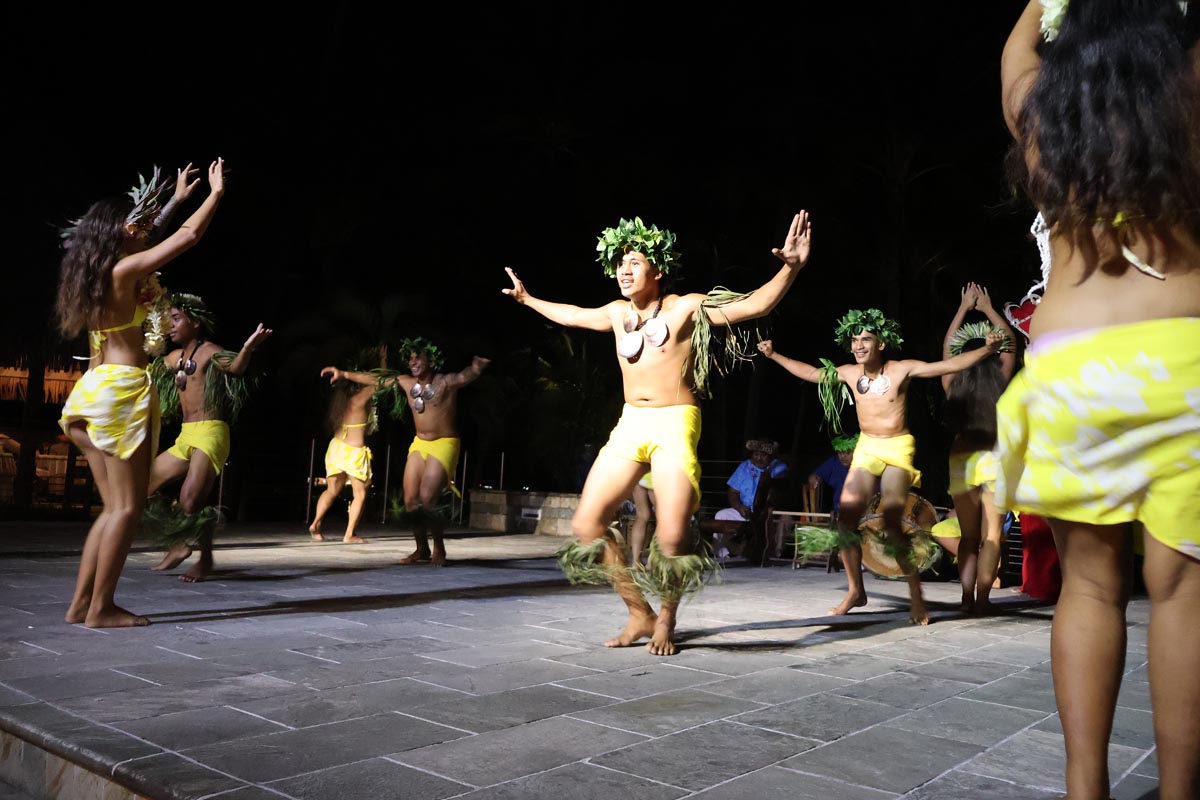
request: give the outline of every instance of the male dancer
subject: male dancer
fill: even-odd
[[[400,343],[400,354],[408,358],[409,374],[396,374],[380,378],[370,373],[348,372],[332,368],[328,373],[334,381],[343,379],[380,388],[399,386],[411,411],[416,434],[409,450],[403,478],[405,513],[413,522],[416,550],[401,560],[402,565],[428,561],[436,567],[447,563],[443,537],[447,519],[439,512],[440,498],[449,489],[458,492],[453,483],[461,445],[456,426],[457,396],[460,389],[476,380],[491,360],[476,356],[470,366],[460,372],[445,374],[437,371],[444,365],[441,353],[429,340],[418,337]],[[433,539],[432,552],[429,543],[430,534]]]
[[[880,495],[880,510],[889,541],[903,553],[901,564],[908,560],[906,576],[911,596],[910,623],[928,625],[929,615],[922,596],[919,573],[902,528],[902,519],[910,488],[920,485],[921,473],[912,466],[916,442],[906,427],[906,393],[911,379],[938,377],[965,369],[997,351],[1003,341],[998,334],[988,334],[985,346],[936,363],[913,360],[884,360],[884,350],[901,344],[899,325],[877,309],[851,310],[840,320],[834,339],[853,354],[854,363],[838,366],[826,361],[823,369],[783,356],[775,351],[771,339],[758,343],[759,351],[800,379],[820,384],[826,393],[839,390],[848,397],[847,385],[855,387],[856,408],[860,432],[840,500],[839,528],[853,534],[878,488]],[[868,603],[861,570],[862,545],[846,543],[839,549],[849,584],[846,598],[829,613],[841,616]],[[829,414],[833,405],[822,402]]]
[[[794,216],[783,247],[772,252],[784,265],[773,278],[753,293],[669,294],[662,279],[677,266],[673,234],[635,219],[603,231],[597,249],[606,274],[616,278],[622,299],[591,309],[533,298],[511,268],[505,268],[513,284],[503,292],[558,324],[611,333],[616,344],[623,380],[625,403],[622,415],[589,472],[572,525],[580,543],[564,549],[560,561],[571,580],[586,582],[611,581],[628,608],[629,620],[623,631],[604,644],[609,647],[629,646],[645,637],[652,637],[646,648],[655,655],[673,655],[677,606],[684,595],[697,589],[714,563],[709,556],[692,552],[687,519],[698,509],[700,469],[696,452],[702,422],[697,397],[706,393],[707,359],[695,359],[694,343],[707,340],[712,322],[730,325],[767,315],[779,303],[810,256],[811,230],[807,211]],[[608,530],[616,509],[648,469],[652,473],[656,502],[657,529],[646,570],[628,568],[614,535]],[[643,588],[659,595],[662,604],[657,615],[644,597]]]
[[[156,360],[151,367],[160,396],[163,420],[181,414],[181,431],[174,444],[155,458],[148,490],[151,497],[165,485],[182,479],[178,507],[184,516],[170,514],[162,524],[162,537],[171,548],[154,570],[172,570],[190,556],[194,545],[200,548],[200,560],[179,579],[191,583],[205,580],[213,567],[212,538],[219,511],[206,504],[230,451],[229,421],[235,420],[248,395],[243,377],[255,349],[273,333],[260,323],[236,354],[206,339],[215,327],[215,318],[200,296],[179,292],[170,295],[170,338],[179,348]],[[146,510],[150,519],[162,513],[153,505]]]

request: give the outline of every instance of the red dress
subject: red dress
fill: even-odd
[[[1019,518],[1023,551],[1021,592],[1046,602],[1056,602],[1061,591],[1062,579],[1058,555],[1051,530],[1045,518],[1029,513],[1021,513]]]

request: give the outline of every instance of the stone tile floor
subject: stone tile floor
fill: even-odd
[[[723,578],[681,609],[679,655],[657,659],[640,647],[609,651],[598,644],[620,628],[623,605],[609,590],[566,586],[551,557],[560,539],[459,530],[449,541],[450,567],[402,567],[395,562],[412,548],[410,537],[367,527],[368,545],[319,544],[280,526],[230,528],[221,537],[214,579],[192,586],[150,569],[160,554],[136,546],[121,581],[118,600],[154,622],[145,629],[96,631],[63,623],[83,532],[78,525],[0,524],[0,727],[151,798],[471,798],[756,798],[1040,799],[1063,792],[1063,743],[1048,670],[1050,609],[1030,606],[1006,590],[996,592],[1009,611],[998,618],[971,620],[955,612],[956,583],[928,582],[935,623],[925,629],[906,625],[904,583],[867,578],[871,604],[846,619],[825,616],[844,591],[844,576],[819,570],[729,565]],[[1131,604],[1128,670],[1109,752],[1116,798],[1156,797],[1156,764],[1145,668],[1145,600]],[[10,763],[3,774],[10,783],[32,779]]]

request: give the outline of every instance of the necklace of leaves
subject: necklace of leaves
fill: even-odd
[[[640,355],[647,341],[653,347],[661,346],[667,339],[669,332],[666,322],[657,318],[663,306],[663,296],[660,292],[656,306],[651,316],[645,320],[640,321],[631,301],[630,309],[624,317],[623,324],[625,332],[617,344],[618,354],[632,361]]]

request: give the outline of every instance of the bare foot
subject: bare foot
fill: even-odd
[[[65,621],[70,624],[84,623],[90,606],[90,599],[78,602],[73,601],[70,605],[65,617]]]
[[[203,582],[210,574],[212,570],[212,565],[210,562],[200,561],[185,573],[178,578],[185,583],[192,583]]]
[[[435,547],[432,554],[431,562],[434,567],[441,567],[445,565],[447,560],[445,550],[441,549]]]
[[[429,552],[418,549],[409,555],[399,560],[399,563],[403,565],[408,565],[415,564],[420,562],[429,561],[431,557]]]
[[[975,598],[964,594],[964,595],[960,604],[960,610],[962,613],[970,615],[976,613],[976,602]]]
[[[178,566],[192,554],[192,549],[184,543],[173,545],[160,563],[150,568],[156,571],[160,571],[173,569]]]
[[[147,617],[136,615],[118,606],[113,605],[104,611],[95,613],[89,613],[85,622],[86,626],[90,628],[133,627],[147,626],[151,623]]]
[[[910,624],[925,626],[930,625],[930,620],[928,611],[922,599],[913,599],[911,602],[909,617]]]
[[[678,651],[673,641],[674,625],[674,619],[667,620],[666,615],[661,615],[655,626],[651,640],[645,647],[652,655],[667,656],[673,655]]]
[[[357,544],[362,543],[366,543],[366,540],[356,535],[352,534],[347,534],[343,539],[343,543],[352,543]]]
[[[869,601],[865,592],[860,594],[852,592],[848,592],[844,600],[838,605],[829,609],[829,614],[835,616],[847,615],[851,609],[866,606]]]
[[[990,616],[999,613],[997,607],[991,603],[990,599],[986,598],[981,598],[976,601],[972,613],[978,616]]]
[[[308,529],[312,540],[320,542],[325,540],[320,530],[319,526],[314,525]]]
[[[604,646],[611,648],[632,646],[640,639],[654,634],[658,616],[652,613],[647,615],[632,614],[624,630],[614,638],[604,642]]]

